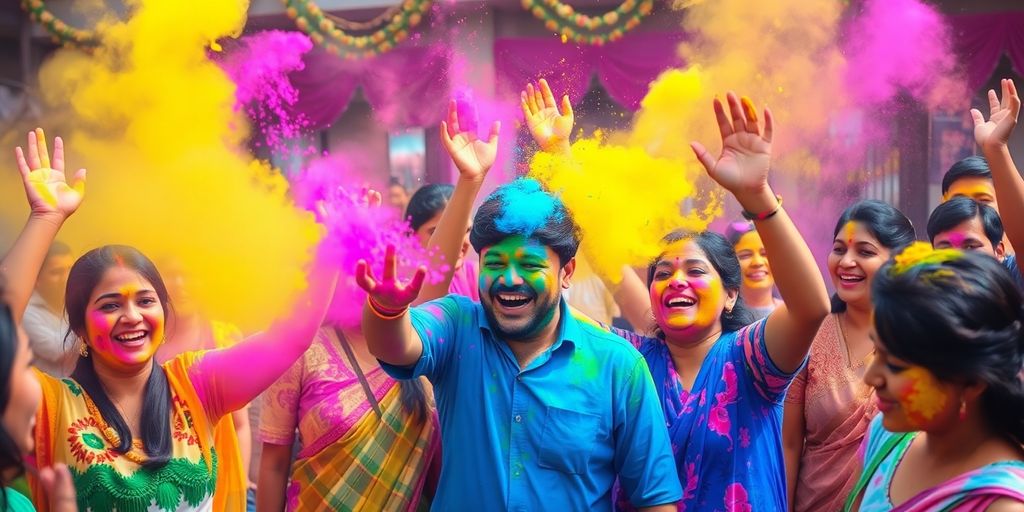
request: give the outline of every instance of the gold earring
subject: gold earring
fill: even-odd
[[[79,349],[79,353],[82,358],[88,358],[89,356],[89,350],[88,345],[84,342],[82,342]]]

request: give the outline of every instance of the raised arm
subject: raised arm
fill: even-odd
[[[468,228],[474,203],[487,173],[495,163],[500,122],[493,124],[487,141],[478,140],[475,132],[476,120],[471,120],[467,129],[460,121],[456,102],[452,100],[449,105],[448,119],[441,122],[441,136],[443,144],[459,171],[459,177],[451,198],[444,210],[437,226],[428,243],[428,247],[436,248],[432,263],[437,269],[447,264],[447,269],[441,282],[425,284],[415,303],[426,302],[446,295],[455,271],[454,266]]]
[[[1024,248],[1024,182],[1010,155],[1007,144],[1016,124],[1021,105],[1014,83],[1009,78],[1001,80],[1002,96],[1001,100],[993,90],[989,90],[990,116],[987,122],[979,110],[972,109],[971,114],[975,124],[975,139],[991,169],[1002,221],[1010,244],[1019,248]]]
[[[568,95],[564,95],[561,102],[561,112],[555,101],[554,96],[546,80],[541,79],[536,87],[532,84],[528,84],[526,90],[521,93],[521,105],[527,125],[532,137],[542,150],[549,153],[561,153],[566,154],[570,152],[570,138],[574,123],[574,115]]]
[[[821,323],[829,311],[830,304],[826,288],[810,250],[768,183],[773,131],[773,118],[769,109],[764,110],[765,124],[763,136],[760,130],[756,110],[748,98],[741,100],[731,91],[727,96],[729,113],[718,99],[714,99],[714,108],[722,138],[723,150],[717,160],[698,142],[692,142],[692,148],[712,179],[733,194],[744,210],[754,217],[754,224],[763,241],[780,294],[785,302],[769,316],[765,333],[766,345],[773,362],[783,372],[792,372],[799,368]]]
[[[231,347],[210,351],[190,369],[190,377],[210,417],[218,419],[225,414],[239,409],[251,401],[279,378],[310,346],[324,318],[337,281],[337,270],[313,271],[308,289],[294,305],[292,314],[273,323],[268,330],[251,336]]]
[[[366,261],[359,261],[356,271],[356,281],[368,294],[367,301],[363,309],[362,328],[369,351],[381,361],[395,366],[408,367],[418,362],[423,352],[423,342],[414,329],[408,314],[409,308],[421,290],[425,278],[426,268],[418,268],[410,283],[403,285],[397,277],[395,247],[389,246],[386,251],[382,280],[376,280]]]
[[[0,272],[6,280],[3,299],[11,307],[14,318],[21,319],[29,301],[38,275],[48,249],[65,220],[79,207],[83,198],[86,173],[84,169],[78,170],[71,181],[66,179],[63,140],[59,137],[55,138],[53,159],[51,163],[43,130],[39,128],[28,134],[27,155],[20,146],[15,149],[15,156],[31,211],[29,218],[13,246],[0,263]]]

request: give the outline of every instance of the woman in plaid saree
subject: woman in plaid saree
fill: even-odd
[[[432,467],[440,462],[437,416],[421,385],[394,381],[381,370],[357,333],[322,328],[308,351],[264,396],[260,432],[264,445],[259,476],[257,507],[258,511],[371,510],[407,511],[427,508],[432,486],[428,482]],[[300,450],[295,461],[290,463],[296,428],[298,429]]]

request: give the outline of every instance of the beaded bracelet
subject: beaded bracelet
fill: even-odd
[[[783,201],[781,195],[775,195],[778,202],[776,207],[770,211],[759,214],[754,214],[744,210],[741,213],[744,218],[751,221],[763,221],[769,219],[777,214],[781,210]]]
[[[374,315],[383,320],[394,320],[400,318],[408,311],[409,307],[407,306],[396,312],[385,312],[383,308],[379,305],[368,295],[367,298],[367,304]]]

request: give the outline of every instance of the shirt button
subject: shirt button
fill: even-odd
[[[514,421],[517,423],[521,423],[522,419],[521,415],[517,415],[514,417]]]
[[[521,382],[522,380],[522,375],[517,375],[516,378],[517,381]]]

